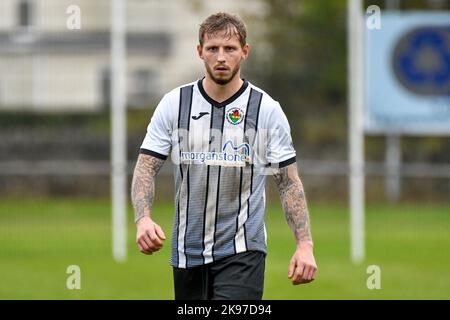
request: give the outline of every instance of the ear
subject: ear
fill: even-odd
[[[199,43],[197,46],[197,52],[200,59],[203,59],[203,49],[201,45]]]
[[[243,55],[242,56],[242,57],[244,60],[247,59],[248,56],[250,51],[250,47],[249,44],[245,44],[242,48]]]

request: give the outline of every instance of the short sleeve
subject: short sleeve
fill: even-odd
[[[170,102],[168,95],[165,95],[156,108],[147,128],[147,132],[140,149],[140,153],[148,154],[165,160],[169,154],[172,146],[173,117]]]
[[[286,116],[278,102],[273,109],[268,120],[267,129],[268,127],[268,142],[266,152],[266,160],[271,166],[276,165],[280,167],[286,166],[296,161],[296,152],[294,148],[289,124]]]

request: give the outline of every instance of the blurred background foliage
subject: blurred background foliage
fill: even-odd
[[[267,0],[270,14],[258,23],[264,26],[266,31],[260,34],[261,39],[254,39],[254,51],[259,51],[258,44],[262,43],[271,49],[268,54],[255,54],[254,59],[249,59],[249,64],[245,66],[244,73],[248,73],[250,79],[256,79],[257,84],[266,90],[281,103],[290,122],[293,136],[299,150],[306,158],[320,157],[332,154],[341,159],[346,159],[346,87],[346,1],[289,1]]]
[[[324,157],[339,159],[347,159],[347,74],[346,1],[334,0],[300,1],[296,0],[266,0],[270,14],[262,20],[252,19],[252,23],[260,24],[266,31],[260,35],[261,39],[253,39],[256,52],[259,45],[271,48],[270,54],[256,54],[244,68],[245,72],[251,79],[255,78],[259,84],[280,101],[291,123],[294,139],[301,154],[307,158]],[[450,139],[446,137],[402,137],[402,155],[404,161],[430,161],[446,163],[450,161]],[[384,136],[366,136],[366,160],[383,161],[385,148]],[[439,6],[429,6],[432,1],[414,0],[412,1],[399,1],[400,9],[404,10],[431,9],[449,9],[449,3],[443,0]],[[365,7],[378,4],[382,10],[386,8],[386,0],[366,1]]]

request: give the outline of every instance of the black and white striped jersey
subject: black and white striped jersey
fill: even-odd
[[[171,264],[176,267],[185,268],[206,264],[233,254],[251,250],[266,252],[266,231],[264,222],[265,202],[265,178],[269,172],[268,167],[285,166],[295,162],[295,152],[292,142],[288,121],[279,104],[266,93],[245,80],[242,86],[232,97],[220,103],[208,96],[202,86],[202,79],[175,89],[165,95],[157,107],[150,121],[140,152],[164,159],[170,157],[174,165],[175,191],[175,213],[172,242]]]

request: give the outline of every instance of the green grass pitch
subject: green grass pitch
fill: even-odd
[[[360,265],[350,264],[348,210],[344,204],[310,203],[310,207],[316,259],[319,268],[316,280],[308,285],[293,286],[287,278],[288,263],[295,247],[292,233],[285,222],[279,201],[268,201],[269,206],[266,213],[266,223],[268,235],[268,250],[264,299],[450,299],[450,203],[430,204],[367,205],[366,214],[366,260]],[[111,208],[108,200],[76,199],[0,199],[0,299],[173,299],[172,269],[169,265],[170,239],[166,241],[165,246],[159,253],[149,256],[139,253],[134,242],[135,232],[130,206],[128,233],[128,260],[121,264],[114,262],[111,255]],[[154,218],[163,228],[166,234],[170,238],[173,215],[173,204],[157,202],[154,208]],[[81,290],[68,290],[66,286],[67,275],[66,270],[69,265],[78,265],[81,269]],[[368,290],[366,283],[369,276],[366,271],[369,264],[381,267],[381,290]]]

